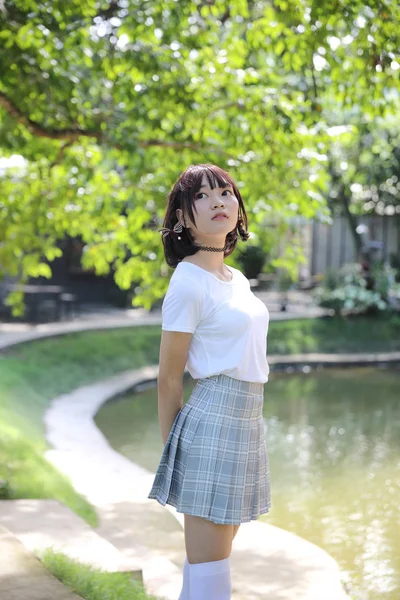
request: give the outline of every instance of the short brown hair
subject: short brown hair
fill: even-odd
[[[194,200],[195,194],[200,190],[203,175],[206,176],[211,188],[223,187],[230,183],[239,202],[238,220],[235,229],[227,234],[226,239],[227,248],[224,252],[224,257],[229,256],[235,248],[239,237],[244,241],[248,240],[250,236],[247,229],[247,216],[241,196],[237,186],[231,176],[221,168],[212,164],[200,164],[189,166],[179,177],[172,188],[168,196],[168,204],[162,227],[172,229],[178,221],[176,210],[181,209],[184,214],[188,214],[192,222],[196,224],[194,213],[195,207]],[[192,236],[187,228],[183,228],[183,232],[179,233],[180,241],[173,233],[162,237],[165,258],[168,265],[174,268],[185,256],[194,255],[199,249],[196,245]]]

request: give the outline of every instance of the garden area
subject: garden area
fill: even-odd
[[[308,540],[332,555],[340,567],[342,581],[350,600],[397,600],[400,594],[400,550],[395,532],[400,477],[398,464],[400,331],[400,53],[400,7],[394,2],[300,3],[296,0],[173,1],[97,0],[71,3],[15,0],[0,2],[0,48],[2,52],[0,95],[0,342],[5,341],[0,352],[0,501],[53,498],[69,508],[95,530],[100,525],[98,510],[45,455],[49,449],[44,418],[54,399],[123,372],[159,363],[161,309],[172,272],[166,263],[160,234],[171,185],[189,164],[217,164],[234,177],[247,211],[249,239],[240,242],[225,263],[241,270],[271,313],[266,349],[273,368],[265,392],[264,418],[270,451],[276,503],[268,522]],[[154,388],[132,391],[102,406],[95,423],[110,445],[133,463],[154,472],[161,449],[157,419],[157,400]],[[51,550],[41,557],[44,566],[85,600],[143,600],[150,597],[144,586],[123,573],[102,573]],[[27,335],[32,341],[7,346],[7,340]],[[185,380],[185,399],[189,396],[194,381]],[[102,322],[113,319],[120,324],[104,328]],[[138,322],[127,327],[126,320],[134,315]],[[339,357],[359,356],[357,363]]]
[[[76,333],[19,345],[1,353],[0,368],[0,462],[1,498],[54,498],[63,502],[93,526],[97,525],[96,513],[87,501],[75,491],[69,481],[42,457],[47,445],[44,435],[43,417],[51,399],[81,386],[130,369],[157,363],[160,338],[160,326],[136,326],[138,327]],[[352,319],[336,317],[271,322],[268,341],[269,356],[315,353],[355,353],[400,351],[400,317],[396,314],[373,317],[359,317]],[[126,401],[130,408],[142,413],[147,406],[146,419],[152,415],[151,428],[156,434],[156,451],[137,444],[131,458],[137,461],[145,460],[146,467],[154,470],[154,464],[149,464],[150,457],[158,456],[160,442],[154,400],[145,400],[136,394]],[[297,413],[295,406],[300,397],[312,399],[310,385],[319,381],[312,371],[299,369],[299,376],[307,379],[284,391],[279,403]],[[115,411],[119,404],[112,403],[103,409],[108,415],[104,421],[100,411],[98,424],[105,434],[110,427],[117,429],[119,438],[129,422],[142,423],[140,430],[143,435],[149,426],[142,422],[136,414],[117,420],[106,411]],[[356,380],[351,388],[350,367],[347,375],[334,372],[330,386],[336,399],[341,378],[349,393],[354,393],[353,402],[360,384]],[[279,415],[279,409],[268,395],[272,390],[289,382],[288,376],[272,372],[271,385],[276,387],[267,388],[266,404],[273,415]],[[363,367],[358,373],[367,383],[367,389],[389,392],[389,371],[380,383],[372,383],[370,367]],[[317,398],[326,393],[327,384],[313,392]],[[362,411],[366,428],[369,420],[367,404]],[[61,562],[49,560],[50,565],[68,564],[66,557]],[[124,446],[131,444],[132,427],[128,427],[130,432]],[[366,395],[362,391],[360,402],[366,402]],[[338,396],[344,399],[344,387]],[[271,435],[271,451],[275,441]],[[292,426],[299,421],[296,417]]]

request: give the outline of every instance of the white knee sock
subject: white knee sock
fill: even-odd
[[[230,556],[222,560],[201,563],[189,564],[190,584],[190,600],[231,600],[231,594]]]
[[[178,600],[190,600],[190,589],[189,568],[189,564],[186,556],[183,571],[183,584],[181,592],[179,597]]]

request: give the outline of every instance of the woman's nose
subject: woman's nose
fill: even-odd
[[[214,199],[212,203],[214,206],[224,204],[223,198],[218,198],[218,197]]]

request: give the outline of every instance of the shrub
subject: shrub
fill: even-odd
[[[400,285],[396,283],[394,270],[386,264],[378,263],[373,266],[368,274],[364,272],[361,265],[356,262],[342,266],[336,273],[329,272],[319,287],[314,290],[314,297],[319,306],[332,309],[338,314],[365,314],[394,309],[398,308],[400,300]]]
[[[261,273],[267,258],[266,252],[259,246],[255,244],[249,244],[244,247],[241,251],[237,258],[237,261],[243,270],[246,277],[250,279],[256,279],[260,273]]]

